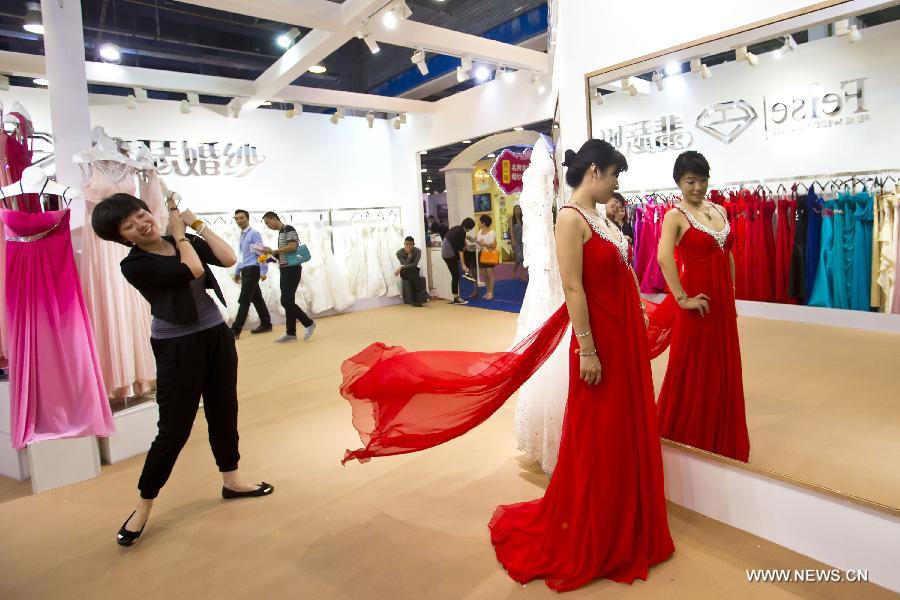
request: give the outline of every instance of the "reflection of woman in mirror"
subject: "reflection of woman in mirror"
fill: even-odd
[[[683,200],[665,215],[658,251],[658,260],[672,296],[664,303],[670,306],[677,302],[679,310],[675,310],[668,367],[658,401],[660,436],[745,462],[749,456],[749,443],[745,413],[741,361],[734,294],[734,262],[731,250],[734,238],[724,209],[706,200],[710,167],[704,155],[689,150],[676,159],[673,176],[682,193]]]
[[[487,215],[481,215],[479,219],[480,226],[478,234],[476,238],[476,244],[479,252],[496,250],[497,246],[496,232],[492,228],[492,218]],[[483,262],[479,261],[479,267],[484,276],[487,289],[484,300],[493,300],[494,296],[494,275],[493,270],[496,265],[495,263]],[[477,296],[477,285],[475,293]]]
[[[523,281],[527,278],[525,277],[524,256],[523,231],[523,215],[521,206],[517,204],[513,209],[513,213],[509,221],[509,225],[508,229],[515,262],[514,266],[513,277],[518,277]],[[521,269],[521,275],[519,275],[519,269]]]

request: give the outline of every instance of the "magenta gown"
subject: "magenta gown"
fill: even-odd
[[[11,394],[11,430],[13,446],[19,450],[29,443],[43,440],[87,436],[107,436],[115,431],[94,343],[91,324],[86,310],[72,249],[68,210],[37,213],[0,209],[0,219],[4,224],[7,244],[5,267]]]

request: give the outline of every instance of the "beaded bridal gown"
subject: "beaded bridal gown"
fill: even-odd
[[[564,301],[564,297],[555,248],[553,214],[555,170],[551,148],[543,136],[534,146],[530,165],[523,175],[523,188],[519,202],[523,215],[523,238],[525,250],[525,264],[529,273],[529,281],[517,323],[516,343],[520,342],[543,324]],[[557,460],[568,389],[564,384],[568,376],[567,345],[561,344],[550,357],[520,389],[516,406],[515,433],[519,448],[531,460],[540,464],[545,473],[552,474]]]

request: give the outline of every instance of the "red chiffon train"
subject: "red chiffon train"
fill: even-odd
[[[544,496],[538,500],[499,507],[488,525],[497,557],[514,580],[523,583],[542,577],[549,587],[561,591],[575,589],[599,577],[629,583],[638,578],[646,579],[649,569],[675,552],[667,521],[662,464],[647,343],[632,272],[614,244],[596,234],[584,245],[584,283],[590,318],[603,374],[599,385],[590,387],[579,378],[579,357],[570,353],[569,391],[558,462]],[[376,344],[345,362],[341,392],[353,406],[353,421],[366,447],[346,454],[343,462],[425,449],[458,436],[485,420],[549,357],[565,330],[569,318],[564,305],[545,325],[511,351],[498,353],[412,352]],[[570,338],[570,348],[576,348],[575,337]]]

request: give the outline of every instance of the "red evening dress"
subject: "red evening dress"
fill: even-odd
[[[671,347],[667,369],[658,400],[659,432],[662,437],[745,462],[749,456],[749,440],[746,422],[741,360],[729,256],[734,237],[723,208],[715,207],[726,220],[725,229],[717,232],[701,224],[691,215],[677,206],[692,224],[676,247],[676,259],[683,288],[690,298],[704,293],[710,298],[710,313],[703,317],[695,310],[676,310],[671,336]],[[669,306],[677,304],[671,295],[662,304]]]
[[[667,521],[662,462],[645,330],[632,270],[627,263],[627,242],[618,244],[606,236],[589,215],[582,213],[595,232],[583,248],[583,279],[592,330],[603,372],[600,384],[590,387],[579,378],[580,358],[570,353],[569,391],[557,466],[542,499],[498,507],[488,526],[498,559],[514,580],[523,583],[542,577],[550,588],[561,591],[575,589],[601,577],[624,583],[647,578],[649,568],[675,552]],[[421,450],[460,435],[489,417],[550,354],[569,321],[564,305],[544,326],[510,352],[492,354],[468,352],[409,352],[376,344],[345,362],[342,393],[353,406],[354,422],[366,447],[346,454],[343,461]],[[578,346],[573,335],[568,343],[573,350]]]

